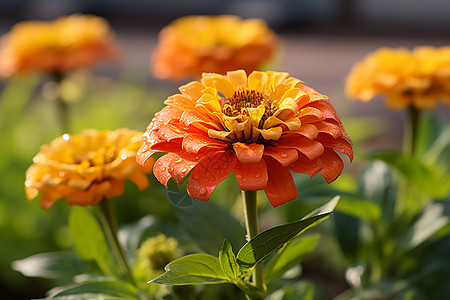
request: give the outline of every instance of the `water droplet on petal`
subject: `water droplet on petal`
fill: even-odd
[[[199,191],[200,195],[202,195],[203,196],[207,194],[207,189],[203,187],[202,188],[201,187]]]
[[[187,171],[187,169],[186,168],[182,168],[181,171],[183,173]]]
[[[280,157],[286,159],[284,158],[288,158],[288,154],[284,153],[280,153]]]
[[[121,157],[122,161],[123,160],[127,159],[127,155],[126,154],[122,154]]]
[[[257,178],[261,177],[261,173],[256,173],[255,176]]]
[[[64,171],[60,171],[58,175],[61,177],[64,177],[66,175]]]
[[[62,136],[65,141],[66,139],[66,141],[70,139],[70,136],[67,134],[65,134]]]
[[[25,186],[28,187],[30,187],[32,184],[30,180],[26,180],[25,182]]]
[[[175,162],[175,163],[179,163],[183,161],[183,159],[182,158],[178,158]]]
[[[40,157],[34,157],[33,160],[34,163],[38,163],[40,159],[38,158]]]

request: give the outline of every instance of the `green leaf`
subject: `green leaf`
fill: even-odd
[[[267,298],[267,300],[313,300],[315,292],[314,284],[315,283],[303,280],[293,285],[286,285],[270,294]]]
[[[239,221],[234,218],[228,211],[217,205],[211,202],[198,201],[193,207],[180,207],[174,206],[173,210],[180,224],[189,234],[192,240],[194,241],[206,252],[213,255],[217,255],[217,251],[221,246],[225,237],[230,243],[236,247],[245,244],[245,230],[242,226]]]
[[[329,201],[318,208],[314,210],[308,214],[304,217],[301,219],[303,220],[307,218],[324,214],[327,214],[333,212],[333,211],[337,205],[340,199],[340,196],[335,196]]]
[[[12,264],[12,268],[26,276],[31,277],[36,277],[52,279],[62,279],[71,280],[76,274],[91,272],[91,269],[73,253],[61,252],[55,252],[51,253],[42,253],[36,254],[21,260],[14,261]]]
[[[165,268],[166,272],[160,276],[150,281],[150,283],[154,283],[168,285],[187,285],[210,284],[215,284],[229,282],[228,278],[223,272],[218,258],[207,254],[191,254],[171,262]]]
[[[238,279],[239,275],[239,267],[236,261],[236,258],[232,250],[232,246],[231,245],[228,241],[229,240],[225,239],[221,248],[219,252],[219,259],[220,265],[224,273],[230,280],[235,281]]]
[[[303,231],[328,217],[332,213],[326,213],[317,215],[295,222],[275,227],[265,231],[257,235],[240,249],[237,256],[237,262],[241,268],[245,277],[249,277],[255,266],[277,250],[286,243],[294,238]]]
[[[382,212],[380,207],[375,203],[358,197],[350,196],[341,196],[339,203],[336,208],[336,211],[339,211],[348,215],[372,222],[374,223],[379,221],[382,216]]]
[[[94,260],[100,269],[105,274],[111,274],[112,272],[113,258],[101,227],[96,218],[90,213],[88,209],[83,207],[73,206],[69,218],[69,227],[74,246],[76,251],[81,258],[87,260]]]
[[[450,189],[450,174],[441,174],[437,168],[425,164],[416,157],[396,152],[386,151],[375,153],[369,156],[369,159],[376,160],[380,160],[385,162],[405,176],[412,184],[414,184],[419,191],[428,196],[439,198],[446,196]]]
[[[445,215],[443,203],[431,203],[422,211],[417,219],[408,229],[405,233],[400,236],[398,240],[398,247],[400,251],[406,251],[410,249],[414,248],[418,246],[428,239],[441,228],[449,224],[449,217]]]
[[[288,243],[274,256],[264,269],[264,281],[267,283],[280,277],[287,271],[296,265],[299,264],[303,257],[307,254],[313,250],[319,239],[319,235],[312,235],[307,237]]]
[[[118,281],[88,281],[77,283],[55,288],[49,291],[47,299],[61,298],[64,299],[112,299],[116,298],[125,299],[140,299],[137,289],[128,282]]]

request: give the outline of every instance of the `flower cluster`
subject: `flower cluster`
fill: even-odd
[[[411,51],[405,48],[392,49],[388,48],[382,48],[368,55],[363,61],[356,64],[350,73],[347,80],[347,94],[352,98],[368,101],[379,95],[386,97],[388,106],[394,109],[401,109],[411,105],[419,109],[433,109],[441,99],[445,105],[450,105],[450,47],[435,48],[431,47],[417,47]]]
[[[142,144],[142,133],[126,129],[120,129],[113,131],[97,131],[92,129],[83,131],[80,135],[71,135],[65,134],[57,138],[47,145],[43,145],[40,152],[33,159],[33,164],[28,169],[26,173],[25,189],[27,198],[31,200],[41,194],[40,206],[45,209],[49,209],[57,200],[65,197],[70,205],[93,205],[99,203],[104,197],[109,198],[123,194],[124,190],[123,181],[128,179],[132,181],[142,190],[148,186],[148,180],[145,174],[151,172],[151,162],[145,169],[136,163],[136,152]]]
[[[89,15],[72,15],[58,18],[57,20],[48,22],[44,21],[27,21],[16,24],[9,33],[2,37],[0,53],[0,76],[6,77],[30,71],[64,73],[82,67],[90,66],[105,58],[112,59],[116,57],[117,52],[113,34],[106,20],[102,18]]]
[[[250,19],[244,20],[236,16],[223,15],[221,16],[188,16],[177,19],[167,26],[160,32],[158,45],[153,54],[151,65],[154,76],[160,79],[166,79],[179,80],[187,78],[199,78],[203,72],[225,73],[230,70],[243,69],[249,73],[255,70],[259,70],[264,64],[273,58],[277,50],[279,43],[278,39],[274,32],[270,30],[264,21],[260,19]]]
[[[241,189],[245,191],[264,190],[273,207],[297,198],[297,191],[290,171],[304,173],[312,176],[319,173],[330,183],[342,173],[343,162],[336,150],[352,158],[353,153],[349,138],[328,98],[305,85],[301,80],[291,77],[288,73],[255,71],[248,76],[242,69],[222,75],[209,73],[204,73],[200,82],[194,81],[180,87],[181,94],[172,95],[165,101],[166,107],[156,114],[144,135],[144,143],[138,152],[137,161],[144,166],[154,152],[170,152],[157,160],[154,167],[154,174],[158,180],[166,186],[171,177],[178,184],[191,172],[186,188],[191,197],[207,201],[217,185],[233,171]]]

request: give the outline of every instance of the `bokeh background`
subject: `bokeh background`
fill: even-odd
[[[386,110],[382,99],[375,99],[369,103],[351,102],[345,97],[344,86],[345,79],[353,64],[379,47],[413,47],[423,45],[439,46],[450,45],[450,2],[446,0],[236,0],[200,0],[196,1],[170,0],[0,0],[0,35],[9,31],[12,25],[20,21],[35,19],[48,20],[72,13],[87,13],[106,17],[115,32],[120,49],[120,58],[116,63],[99,65],[93,72],[96,79],[89,80],[83,74],[73,79],[91,92],[74,91],[74,114],[79,118],[72,125],[72,131],[78,132],[85,128],[110,129],[122,127],[144,130],[155,112],[161,108],[164,98],[176,92],[180,83],[161,82],[153,78],[149,71],[150,55],[156,44],[159,30],[172,20],[183,15],[214,14],[235,14],[245,18],[256,17],[263,18],[282,39],[283,48],[272,69],[290,73],[331,98],[348,131],[356,141],[359,136],[371,136],[355,146],[356,155],[366,150],[386,147],[401,148],[403,113]],[[0,291],[2,299],[29,299],[43,296],[50,286],[48,281],[35,278],[27,278],[11,268],[11,262],[39,252],[53,251],[69,247],[66,222],[61,216],[67,213],[67,208],[60,204],[48,212],[42,211],[36,203],[27,203],[23,190],[23,174],[40,145],[49,141],[59,135],[53,124],[51,105],[44,101],[44,105],[32,105],[46,95],[39,92],[45,83],[34,76],[17,83],[20,91],[12,92],[8,80],[0,80],[0,102],[6,97],[33,97],[21,119],[11,123],[9,138],[0,137],[0,189]],[[148,203],[140,202],[135,210],[144,209],[149,212],[164,211],[164,207],[151,207]],[[435,111],[446,121],[450,120],[449,109],[441,106]],[[120,218],[124,221],[132,220],[137,211],[130,210]],[[12,135],[14,144],[7,142]],[[367,122],[355,122],[363,119]]]

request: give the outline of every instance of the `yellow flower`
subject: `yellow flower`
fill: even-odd
[[[9,33],[2,37],[0,52],[0,75],[5,77],[30,71],[47,72],[67,72],[77,68],[90,66],[105,58],[111,59],[115,57],[117,52],[113,34],[106,20],[102,18],[90,15],[76,15],[59,17],[54,21],[27,21],[16,24]]]
[[[109,198],[123,194],[124,190],[123,181],[128,179],[132,181],[142,190],[148,186],[148,179],[144,173],[149,173],[151,166],[144,168],[139,166],[136,162],[136,152],[142,144],[142,133],[126,129],[120,129],[113,131],[98,131],[92,129],[83,131],[80,135],[71,135],[65,134],[57,138],[47,145],[43,145],[40,152],[33,159],[34,164],[30,166],[26,172],[25,191],[29,201],[41,194],[40,206],[45,209],[49,209],[55,201],[65,197],[69,205],[93,205],[99,203],[104,197]]]
[[[262,19],[250,19],[244,20],[239,17],[230,15],[221,15],[219,16],[188,16],[177,19],[163,29],[159,36],[159,42],[152,56],[152,73],[156,78],[178,80],[189,78],[199,78],[203,72],[225,73],[230,70],[243,69],[248,73],[261,68],[264,64],[273,58],[279,45],[278,38]]]
[[[349,97],[359,99],[363,101],[368,101],[377,96],[383,96],[387,98],[387,104],[390,108],[399,109],[412,105],[419,109],[433,109],[441,99],[446,105],[450,105],[450,47],[435,48],[431,47],[418,47],[410,51],[405,48],[394,49],[388,48],[382,48],[370,54],[361,62],[357,63],[351,71],[347,79],[346,88]]]

